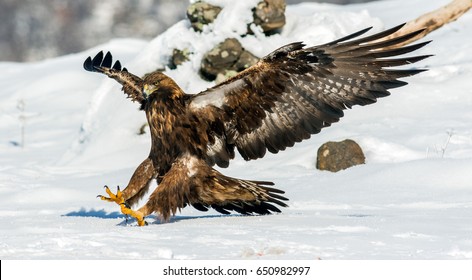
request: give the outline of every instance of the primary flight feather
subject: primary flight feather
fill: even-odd
[[[188,205],[205,212],[210,208],[225,214],[235,211],[243,214],[280,212],[277,206],[286,207],[283,191],[272,187],[273,182],[246,180],[229,177],[212,168],[215,164],[226,168],[237,150],[245,160],[262,158],[267,152],[276,153],[305,139],[336,122],[343,116],[343,110],[356,105],[366,105],[376,102],[377,98],[388,96],[390,89],[408,84],[398,79],[420,73],[424,69],[396,69],[391,67],[407,65],[421,60],[429,56],[396,57],[424,47],[428,42],[399,47],[395,46],[416,36],[424,30],[420,30],[392,39],[384,39],[400,29],[402,25],[367,37],[358,38],[371,28],[368,28],[326,44],[310,47],[298,42],[281,47],[261,59],[258,63],[220,84],[194,95],[187,94],[170,78],[161,72],[153,72],[141,78],[132,74],[117,61],[112,65],[112,54],[100,52],[94,58],[88,57],[84,63],[84,68],[88,71],[102,73],[122,84],[124,92],[144,110],[150,127],[152,143],[149,155],[137,168],[125,189],[114,194],[106,187],[109,197],[99,196],[104,200],[113,201],[119,204],[123,213],[135,217],[140,225],[145,225],[144,217],[154,212],[167,221],[178,210]],[[136,210],[130,209],[148,190],[153,179],[159,183],[144,206]]]

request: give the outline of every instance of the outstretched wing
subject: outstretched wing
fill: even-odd
[[[89,57],[85,60],[83,65],[85,70],[92,72],[102,73],[115,80],[123,86],[122,89],[132,100],[138,102],[142,104],[146,101],[142,94],[143,86],[143,80],[140,78],[128,72],[127,68],[122,68],[120,61],[118,60],[112,65],[112,55],[108,51],[104,57],[102,50],[93,58]]]
[[[299,42],[290,44],[280,48],[263,58],[256,64],[223,83],[191,97],[189,104],[189,110],[200,119],[208,122],[210,126],[223,121],[224,133],[209,135],[208,156],[212,162],[224,167],[232,156],[231,150],[236,146],[240,154],[247,160],[264,157],[266,150],[275,153],[305,139],[336,122],[343,116],[343,110],[354,105],[366,105],[376,102],[377,98],[388,96],[390,89],[408,84],[397,79],[404,77],[414,75],[425,70],[412,69],[404,70],[388,68],[413,63],[429,56],[418,56],[403,58],[390,58],[411,52],[430,42],[426,42],[404,47],[395,47],[395,45],[414,37],[424,30],[420,30],[391,40],[382,39],[400,29],[402,25],[374,35],[363,38],[356,38],[370,30],[368,28],[337,40],[323,45],[306,48]]]

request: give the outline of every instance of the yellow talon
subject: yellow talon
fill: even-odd
[[[127,207],[125,203],[121,203],[120,205],[121,207],[121,211],[123,214],[128,215],[135,218],[136,219],[139,226],[143,226],[148,224],[146,223],[148,222],[144,221],[144,214],[139,211],[135,211]]]
[[[117,191],[116,195],[112,193],[108,186],[104,186],[105,190],[109,196],[110,197],[106,197],[101,195],[96,196],[103,200],[111,202],[114,202],[118,204],[120,204],[124,203],[124,199],[123,199],[121,190],[120,189],[118,185],[117,190]]]

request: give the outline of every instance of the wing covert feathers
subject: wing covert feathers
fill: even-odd
[[[216,86],[191,97],[189,107],[200,118],[204,119],[208,116],[224,120],[226,144],[235,146],[244,159],[249,160],[263,157],[267,150],[274,153],[292,146],[336,122],[344,115],[342,111],[355,105],[365,105],[374,103],[379,98],[391,95],[389,90],[408,84],[398,79],[418,74],[425,69],[409,68],[396,69],[391,67],[410,65],[430,56],[428,55],[397,57],[417,50],[430,42],[425,42],[399,47],[397,45],[409,40],[424,31],[420,30],[391,39],[383,39],[402,28],[403,24],[373,35],[362,37],[370,28],[365,29],[331,42],[319,46],[307,47],[300,41],[281,47],[264,57],[257,64]]]

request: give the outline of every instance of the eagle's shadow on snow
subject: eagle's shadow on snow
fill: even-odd
[[[103,209],[97,210],[93,209],[87,210],[85,208],[81,208],[79,211],[74,211],[61,215],[67,217],[90,217],[106,219],[116,219],[120,218],[124,220],[116,225],[123,226],[127,226],[131,225],[136,224],[135,218],[128,217],[120,212],[108,212]],[[171,217],[169,221],[164,223],[173,223],[186,220],[200,219],[209,218],[232,217],[239,217],[245,215],[235,214],[226,215],[218,214],[212,215],[188,216],[175,216]],[[150,224],[165,224],[155,215],[150,215],[146,217],[146,221]]]
[[[125,215],[120,212],[106,212],[104,209],[98,210],[93,209],[89,210],[84,209],[86,208],[81,208],[81,209],[77,211],[73,211],[62,215],[62,216],[69,217],[93,217],[107,219],[125,218]]]

